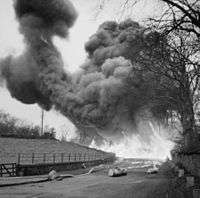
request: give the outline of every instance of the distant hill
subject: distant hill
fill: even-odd
[[[66,154],[71,153],[72,155],[76,153],[88,153],[95,154],[93,153],[97,153],[101,152],[90,148],[73,143],[69,142],[62,142],[57,140],[37,139],[26,139],[6,138],[0,138],[0,163],[8,163],[17,162],[18,153],[30,154],[34,153],[42,155],[44,153],[48,154],[46,155],[52,156],[54,152],[55,153],[59,155],[59,154],[64,153]]]

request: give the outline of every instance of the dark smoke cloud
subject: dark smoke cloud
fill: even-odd
[[[17,58],[11,56],[1,61],[1,74],[6,80],[7,86],[12,96],[24,103],[30,104],[37,103],[44,108],[48,110],[54,107],[73,122],[78,128],[90,126],[95,128],[101,131],[105,131],[111,134],[120,134],[122,130],[128,128],[133,125],[134,115],[135,109],[130,105],[134,99],[129,95],[129,89],[125,82],[129,75],[131,75],[133,70],[135,57],[140,53],[143,44],[146,42],[150,43],[154,38],[142,27],[137,23],[131,20],[127,20],[121,23],[111,22],[106,22],[101,25],[97,31],[89,40],[86,44],[85,48],[88,54],[88,58],[82,66],[82,71],[74,75],[69,74],[64,71],[64,65],[60,54],[52,42],[52,37],[56,35],[65,38],[68,34],[68,29],[74,24],[77,14],[72,4],[67,0],[16,0],[14,4],[16,15],[20,25],[20,31],[24,36],[26,44],[26,52]]]
[[[44,65],[39,62],[40,57],[43,56],[44,60],[53,60],[55,55],[55,60],[58,60],[59,64],[55,64],[54,70],[62,74],[62,78],[66,78],[67,74],[64,75],[61,57],[51,42],[52,36],[57,35],[61,37],[66,37],[68,33],[68,29],[72,26],[77,16],[77,14],[71,2],[64,0],[25,0],[18,0],[13,2],[17,18],[20,24],[20,32],[24,35],[24,39],[27,46],[26,47],[25,53],[18,57],[13,57],[11,56],[1,61],[1,74],[6,80],[7,87],[9,90],[12,96],[24,103],[30,104],[37,103],[44,108],[48,110],[53,104],[50,98],[41,88],[41,80],[42,70]]]
[[[39,34],[44,33],[48,34],[44,36],[46,37],[46,38],[50,36],[57,35],[61,37],[66,37],[68,32],[68,28],[70,28],[74,23],[77,16],[77,14],[71,2],[67,0],[27,0],[15,0],[14,6],[15,8],[16,15],[19,20],[21,24],[21,29],[28,28],[35,29]],[[27,20],[27,25],[22,23],[26,23]],[[22,30],[25,35],[25,30],[24,31]]]

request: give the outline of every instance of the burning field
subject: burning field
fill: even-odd
[[[60,53],[54,44],[54,37],[67,38],[69,29],[74,25],[78,15],[72,3],[67,0],[15,0],[14,3],[15,14],[19,24],[19,32],[23,34],[26,47],[23,53],[17,57],[11,55],[5,58],[0,61],[0,75],[3,79],[12,97],[26,104],[37,104],[45,110],[55,109],[68,118],[76,127],[81,132],[87,127],[93,128],[89,132],[102,136],[105,140],[104,144],[98,145],[93,141],[90,147],[97,147],[107,151],[115,152],[118,156],[123,157],[157,158],[162,159],[168,157],[173,145],[169,138],[172,130],[163,126],[161,120],[154,116],[153,112],[149,104],[151,97],[148,92],[148,87],[142,87],[143,76],[142,75],[140,81],[136,78],[138,66],[137,59],[138,55],[143,53],[144,49],[152,45],[156,47],[160,38],[158,32],[151,32],[130,19],[119,23],[112,21],[104,22],[85,44],[85,49],[87,54],[87,58],[78,71],[72,74],[66,70]],[[138,89],[142,90],[146,93],[142,96]]]

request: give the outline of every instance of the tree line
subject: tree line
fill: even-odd
[[[53,127],[45,126],[42,135],[40,126],[36,125],[27,124],[26,122],[15,117],[10,115],[10,114],[0,110],[0,137],[22,138],[31,139],[55,139],[55,135],[56,133],[54,128]]]

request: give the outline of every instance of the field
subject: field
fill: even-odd
[[[55,140],[50,140],[26,139],[4,138],[0,138],[0,163],[13,163],[18,162],[19,155],[20,153],[20,163],[32,163],[32,159],[35,163],[39,163],[43,161],[44,159],[44,154],[45,156],[45,161],[48,162],[59,162],[63,156],[64,160],[64,161],[68,160],[69,155],[71,155],[71,160],[78,160],[85,155],[87,156],[85,157],[92,156],[96,155],[94,156],[102,155],[102,153],[96,150],[85,147],[74,143],[68,142],[62,142]],[[33,155],[34,155],[34,159],[33,159]],[[66,157],[67,159],[64,158]]]

